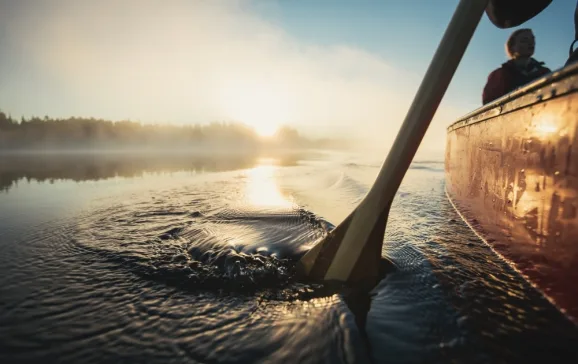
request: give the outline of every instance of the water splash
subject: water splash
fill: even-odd
[[[160,282],[188,290],[205,290],[251,294],[272,294],[281,299],[305,299],[316,296],[315,292],[322,290],[322,285],[302,284],[295,279],[295,264],[312,242],[324,237],[334,226],[304,208],[250,205],[240,208],[237,202],[229,202],[197,186],[194,191],[187,189],[177,192],[173,190],[133,199],[130,204],[125,203],[111,206],[98,211],[92,211],[77,222],[75,242],[84,248],[119,263],[120,266],[145,279]]]

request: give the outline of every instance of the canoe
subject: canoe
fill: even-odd
[[[447,196],[466,223],[493,249],[570,319],[578,324],[578,91],[578,62],[545,76],[468,114],[451,124],[447,129],[445,161],[445,179]]]

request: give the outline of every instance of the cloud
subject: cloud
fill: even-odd
[[[258,126],[268,123],[293,125],[310,134],[320,136],[355,136],[388,146],[392,142],[420,81],[414,74],[390,67],[385,59],[349,45],[318,46],[313,42],[293,38],[277,26],[251,12],[247,1],[126,0],[122,1],[106,0],[96,2],[67,0],[41,2],[22,0],[7,7],[1,19],[12,46],[18,47],[40,72],[59,82],[44,87],[37,97],[50,97],[64,115],[69,115],[65,99],[73,97],[74,110],[86,115],[116,119],[128,117],[146,122],[164,120],[182,123],[234,119]],[[437,134],[429,141],[441,145]],[[455,112],[439,110],[443,114],[460,115]]]

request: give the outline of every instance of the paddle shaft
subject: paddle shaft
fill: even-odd
[[[321,241],[300,259],[299,270],[312,279],[331,280],[346,282],[355,282],[367,284],[374,282],[378,275],[384,234],[391,203],[428,127],[479,22],[489,0],[461,0],[451,20],[390,151],[371,189],[356,209],[322,241]]]
[[[372,201],[385,207],[394,197],[404,176],[443,97],[482,16],[489,0],[461,0],[440,43],[403,123],[374,184],[364,200]]]
[[[348,217],[302,257],[298,265],[298,272],[315,280],[350,282],[356,282],[358,286],[372,286],[378,278],[383,241],[390,206],[402,180],[438,107],[475,30],[485,10],[489,0],[461,0],[448,26],[391,149],[372,187],[360,204]]]

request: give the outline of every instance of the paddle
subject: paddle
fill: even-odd
[[[490,0],[460,0],[453,16],[446,30],[390,151],[371,189],[356,209],[339,225],[302,257],[297,267],[300,274],[314,280],[349,282],[370,289],[378,282],[384,234],[390,207],[399,186],[440,103],[475,30]]]
[[[497,27],[502,29],[514,27],[522,24],[535,16],[551,4],[552,0],[490,0],[487,7],[486,12],[491,22]]]
[[[340,224],[303,256],[297,265],[298,273],[313,280],[332,281],[355,283],[358,289],[370,289],[378,282],[382,260],[387,265],[386,269],[394,266],[392,262],[381,257],[384,234],[390,207],[399,186],[444,95],[456,69],[485,10],[491,21],[500,28],[506,28],[518,25],[533,17],[550,4],[551,0],[538,0],[531,4],[524,0],[460,0],[453,16],[425,75],[393,145],[371,189],[356,209]]]

